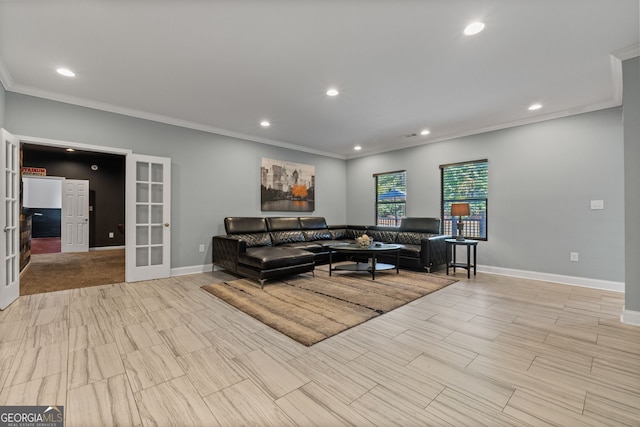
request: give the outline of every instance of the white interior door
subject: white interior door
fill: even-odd
[[[131,282],[161,278],[170,276],[171,253],[170,240],[171,159],[167,158],[134,154],[128,154],[126,162],[126,281]]]
[[[62,220],[61,229],[61,252],[88,252],[89,248],[89,180],[80,180],[64,179],[62,187],[62,207],[61,216]]]
[[[2,263],[0,282],[0,310],[3,310],[19,297],[19,275],[20,259],[19,236],[20,232],[19,219],[19,170],[20,166],[19,155],[19,140],[3,129],[1,133],[3,145],[0,155],[0,163],[2,171],[0,178],[0,185],[3,203],[0,214],[0,224],[3,228],[2,237],[3,241],[0,250],[0,259]]]

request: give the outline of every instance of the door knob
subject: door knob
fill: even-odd
[[[169,223],[165,223],[164,225],[165,227],[169,227],[170,224]]]

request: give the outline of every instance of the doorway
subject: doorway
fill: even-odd
[[[125,178],[126,155],[88,151],[66,147],[21,143],[22,166],[47,176],[23,176],[22,195],[23,216],[31,221],[32,237],[28,262],[29,267],[22,270],[20,295],[49,290],[62,290],[64,286],[79,287],[84,283],[88,286],[121,282],[125,281],[124,271]],[[48,276],[56,276],[59,285],[46,283],[47,276],[46,271],[59,272]],[[73,221],[62,221],[70,215],[65,214],[65,208],[73,214]],[[86,207],[78,209],[78,198],[86,201]],[[71,256],[66,252],[88,252],[86,255]],[[63,278],[68,271],[73,280]],[[64,245],[66,241],[83,245]],[[76,185],[86,183],[84,188]],[[22,245],[28,250],[28,245]]]
[[[31,228],[31,255],[61,252],[61,238],[62,182],[63,178],[34,175],[27,175],[23,173],[22,182],[22,212],[25,217],[30,218]]]
[[[126,255],[125,272],[125,282],[133,282],[167,277],[171,276],[171,158],[136,154],[129,150],[107,147],[103,147],[38,138],[13,135],[1,128],[2,138],[6,149],[0,151],[0,160],[4,173],[0,174],[0,198],[4,199],[5,209],[0,210],[0,218],[5,224],[0,253],[5,259],[7,268],[4,275],[0,275],[0,310],[3,310],[18,298],[20,281],[19,271],[23,270],[24,254],[23,249],[30,240],[29,233],[23,231],[22,195],[20,178],[23,156],[22,147],[29,144],[49,148],[66,148],[66,152],[75,152],[76,149],[93,153],[113,154],[122,157],[126,167],[125,176],[126,199],[125,204],[126,231],[127,237],[122,250]],[[125,231],[124,224],[119,224],[118,229],[123,235]],[[95,171],[99,169],[99,165],[91,165],[91,170]],[[115,233],[109,232],[109,238],[115,238]]]

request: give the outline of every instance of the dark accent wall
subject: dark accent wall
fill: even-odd
[[[24,208],[23,212],[31,217],[32,221],[32,230],[31,232],[32,238],[38,238],[61,237],[61,209],[43,208]]]
[[[23,144],[23,166],[46,168],[48,176],[56,176],[74,179],[89,180],[90,191],[89,195],[90,213],[90,230],[89,243],[90,247],[121,246],[125,244],[123,229],[120,225],[125,223],[125,156],[81,151],[68,152],[61,148],[47,147],[28,144]],[[97,165],[97,170],[92,169],[91,165]],[[109,233],[113,233],[114,237],[109,239]]]

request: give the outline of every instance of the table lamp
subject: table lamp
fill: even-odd
[[[451,218],[458,216],[457,229],[458,233],[455,240],[465,240],[463,235],[463,231],[464,225],[461,219],[462,216],[466,216],[470,215],[470,208],[468,203],[451,203]]]

